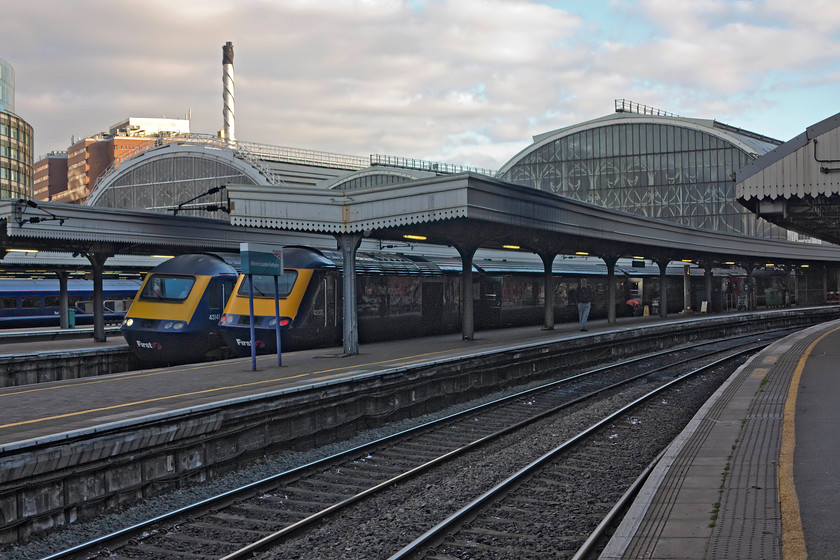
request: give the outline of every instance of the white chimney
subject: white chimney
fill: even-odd
[[[233,60],[233,47],[232,42],[228,41],[223,47],[223,97],[224,139],[229,147],[235,146],[234,91]]]

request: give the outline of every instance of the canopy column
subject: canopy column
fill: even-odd
[[[57,270],[55,273],[59,282],[59,292],[60,290],[59,303],[60,327],[62,329],[69,329],[69,323],[68,315],[69,307],[68,284],[68,273],[64,270]]]
[[[793,301],[791,294],[792,281],[795,286],[795,265],[787,263],[782,266],[785,271],[785,277],[781,302],[784,307],[788,307]],[[792,293],[795,294],[795,287]],[[790,279],[793,278],[793,281]]]
[[[343,269],[343,352],[345,356],[355,355],[359,354],[359,345],[356,291],[356,274],[355,259],[357,250],[361,243],[363,236],[358,234],[340,234],[335,236],[342,254]]]
[[[544,308],[544,322],[541,330],[553,330],[555,325],[554,308],[555,303],[554,296],[553,262],[557,255],[556,251],[540,251],[538,254],[542,261],[544,268],[544,291],[545,295]]]
[[[659,315],[663,318],[667,317],[668,300],[667,299],[667,268],[670,262],[669,257],[655,259],[655,261],[658,266],[660,271],[659,280],[660,287],[659,304]]]
[[[462,340],[474,340],[474,316],[473,283],[472,264],[474,255],[477,249],[477,245],[456,245],[455,247],[459,253],[462,261],[461,288],[462,312]]]
[[[94,341],[99,342],[106,342],[106,337],[104,323],[104,298],[103,281],[105,261],[115,254],[111,251],[101,250],[96,250],[85,255],[91,264],[93,276],[94,299],[93,303],[94,311],[93,324],[94,322]]]
[[[753,310],[754,306],[753,304],[754,296],[753,273],[755,269],[755,263],[748,262],[746,263],[741,263],[741,267],[746,271],[747,275],[744,288],[746,293],[746,310]]]
[[[600,257],[605,263],[607,267],[608,301],[608,323],[612,324],[616,322],[616,298],[615,275],[615,266],[619,257],[616,255],[605,255]]]
[[[712,273],[714,262],[710,260],[702,260],[700,263],[704,270],[704,278],[705,300],[707,303],[706,311],[711,313],[712,309],[713,285],[713,278]]]

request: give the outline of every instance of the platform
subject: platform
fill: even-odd
[[[741,366],[709,400],[667,451],[600,557],[604,560],[633,559],[671,560],[682,559],[797,560],[807,558],[836,558],[840,545],[840,534],[836,529],[840,497],[840,416],[836,405],[840,391],[840,321],[833,321],[805,329],[773,344]]]

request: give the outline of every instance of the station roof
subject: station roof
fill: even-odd
[[[736,172],[736,195],[740,202],[761,217],[782,227],[840,245],[840,113],[831,117],[809,127],[804,132]]]
[[[689,118],[671,114],[651,114],[626,111],[616,111],[618,112],[533,136],[533,143],[522,150],[500,168],[497,176],[502,176],[515,165],[528,155],[535,152],[558,139],[577,133],[598,128],[618,125],[641,124],[653,124],[694,130],[714,136],[734,146],[753,157],[757,157],[770,151],[782,143],[778,140],[718,122],[712,119]]]
[[[481,175],[465,174],[420,179],[388,186],[364,188],[347,191],[267,187],[255,185],[227,185],[231,207],[231,224],[239,226],[332,234],[355,234],[387,240],[404,241],[406,236],[432,244],[489,248],[517,247],[530,252],[585,253],[602,256],[639,256],[657,258],[728,261],[819,262],[836,262],[840,256],[838,247],[777,241],[697,229],[604,208]]]
[[[512,249],[541,254],[584,254],[612,258],[636,256],[654,259],[749,263],[832,263],[840,260],[840,249],[834,246],[784,242],[697,229],[604,208],[478,174],[425,177],[393,185],[339,190],[263,185],[227,185],[231,208],[230,221],[92,206],[12,200],[0,200],[0,253],[12,249],[134,255],[174,254],[205,251],[238,252],[240,242],[307,245],[343,234],[357,234],[370,240],[410,241],[445,246],[491,249]]]
[[[82,254],[95,253],[147,255],[210,251],[239,252],[239,242],[276,243],[277,232],[236,227],[222,220],[163,214],[159,213],[60,203],[38,202],[33,206],[21,199],[0,200],[0,250],[27,249],[42,251],[59,251]]]

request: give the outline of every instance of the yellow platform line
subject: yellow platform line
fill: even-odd
[[[792,379],[785,404],[778,474],[779,484],[780,505],[782,521],[782,555],[785,560],[805,560],[808,556],[803,531],[799,501],[794,482],[795,418],[797,393],[806,362],[816,345],[830,334],[839,330],[839,327],[823,334],[809,345],[799,360]]]
[[[404,360],[415,360],[420,357],[444,353],[449,350],[425,353],[418,355],[397,358],[322,370],[302,373],[297,375],[251,382],[190,392],[164,396],[103,407],[76,411],[63,414],[38,418],[0,425],[0,429],[9,428],[100,412],[164,401],[184,397],[193,396],[240,388],[267,384],[310,376],[315,376],[348,370],[354,370],[371,366],[397,362]],[[109,381],[119,381],[137,378],[136,376],[121,378],[113,378],[109,380],[92,381],[82,384],[53,386],[52,389],[59,389],[70,388],[95,383],[103,383]],[[140,375],[139,378],[148,375],[155,375],[173,371],[168,370]],[[7,396],[18,395],[28,391],[9,393]],[[31,392],[45,390],[50,388],[32,389]],[[188,369],[200,369],[204,367],[211,367],[207,365]]]

